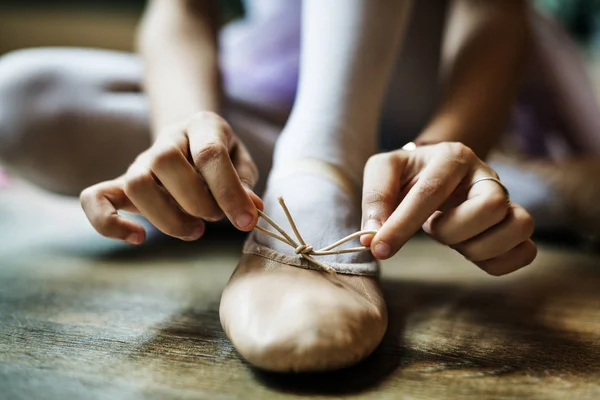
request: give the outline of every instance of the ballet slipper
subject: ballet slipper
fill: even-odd
[[[243,248],[243,255],[222,294],[220,309],[220,318],[223,329],[241,356],[251,364],[262,369],[281,372],[311,372],[335,370],[355,364],[368,356],[380,343],[387,328],[387,310],[379,283],[379,267],[376,261],[352,264],[328,263],[315,261],[320,252],[305,244],[288,216],[298,239],[297,243],[283,231],[280,239],[296,248],[297,256],[282,254],[256,242],[256,231],[250,234]],[[304,164],[303,170],[334,180],[342,188],[353,187],[338,171],[327,164],[313,162]]]

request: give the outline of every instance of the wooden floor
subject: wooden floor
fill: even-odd
[[[412,241],[395,259],[384,264],[383,281],[390,311],[390,329],[381,347],[365,363],[341,372],[318,375],[275,375],[254,370],[240,359],[221,330],[217,314],[220,292],[237,261],[242,238],[212,231],[212,239],[194,244],[159,241],[137,250],[99,238],[89,229],[75,201],[43,196],[26,189],[0,191],[0,399],[236,399],[269,399],[308,396],[377,399],[475,399],[498,398],[543,399],[600,399],[600,258],[558,248],[543,247],[535,265],[508,278],[489,278],[454,253],[423,238]]]

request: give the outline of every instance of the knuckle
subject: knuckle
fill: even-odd
[[[425,178],[420,180],[417,185],[414,186],[415,193],[418,197],[423,198],[427,198],[442,190],[444,183],[441,179],[432,177],[430,178]]]
[[[518,226],[519,231],[524,237],[528,238],[533,235],[535,228],[535,224],[534,220],[529,213],[522,209],[518,212],[515,212],[514,216]]]
[[[86,209],[90,202],[95,196],[95,189],[92,187],[88,187],[81,192],[79,198],[81,206],[85,209]]]
[[[137,168],[130,168],[125,177],[124,184],[124,192],[128,195],[135,194],[139,192],[148,185],[153,182],[153,178],[149,171],[143,169]]]
[[[87,216],[90,217],[93,215],[93,212],[97,206],[97,202],[102,196],[102,191],[99,185],[94,185],[83,190],[80,194],[79,198],[81,206]]]
[[[457,161],[464,163],[470,162],[475,156],[474,152],[467,146],[462,143],[458,142],[451,142],[446,144],[446,151],[449,156]]]
[[[194,156],[194,161],[197,166],[199,166],[219,160],[223,159],[228,153],[227,149],[223,143],[214,141],[206,143],[202,146]]]
[[[505,195],[501,193],[492,193],[485,197],[483,201],[483,208],[488,212],[498,217],[498,222],[503,220],[507,213],[509,208],[509,204]]]
[[[374,189],[365,192],[363,196],[363,205],[371,205],[375,204],[384,203],[390,200],[391,196],[387,193],[383,191]]]
[[[364,210],[369,212],[365,212],[367,218],[376,218],[383,213],[386,208],[390,208],[394,206],[394,198],[391,193],[379,190],[372,190],[366,191],[363,195],[362,205]]]
[[[381,153],[370,156],[366,163],[365,168],[372,168],[376,166],[386,162],[390,159],[391,155],[388,153]]]
[[[180,156],[180,152],[178,148],[173,144],[165,144],[160,147],[153,152],[153,156],[151,162],[151,166],[152,170],[164,168],[168,168],[172,167],[174,163],[178,160]]]
[[[192,116],[189,122],[190,127],[197,126],[209,126],[218,131],[226,135],[226,137],[230,137],[232,134],[232,130],[230,126],[225,119],[224,119],[219,115],[213,112],[209,111],[202,111]]]

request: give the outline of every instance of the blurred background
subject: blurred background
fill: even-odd
[[[86,47],[126,51],[133,51],[136,26],[146,1],[140,0],[0,0],[0,55],[17,49],[50,46],[63,46]],[[600,0],[530,0],[534,6],[551,15],[560,22],[577,44],[585,60],[597,94],[600,100]],[[220,0],[225,21],[244,15],[243,0]],[[15,185],[2,172],[0,167],[0,189]],[[11,214],[3,205],[4,211],[0,211],[0,220]],[[503,1],[501,0],[482,0],[486,1]]]
[[[0,0],[0,55],[15,49],[45,46],[67,46],[90,47],[126,51],[133,51],[134,37],[137,23],[146,1],[141,0]],[[590,73],[597,87],[600,87],[600,68],[595,68],[600,62],[600,0],[530,0],[536,7],[550,14],[562,24],[579,46],[590,66]],[[221,0],[225,20],[230,20],[243,15],[243,0]]]
[[[70,46],[93,47],[117,50],[131,51],[136,24],[146,2],[141,0],[0,0],[0,54],[19,48],[42,46]],[[243,13],[242,0],[221,0],[224,6],[225,18],[230,20]]]
[[[133,37],[137,20],[145,4],[144,0],[1,0],[0,4],[0,54],[19,48],[41,46],[77,46],[94,47],[121,50],[132,50]],[[592,51],[600,47],[600,0],[531,0],[537,7],[553,15],[568,31],[584,50]],[[233,18],[243,13],[243,0],[221,0],[227,13],[226,18]]]

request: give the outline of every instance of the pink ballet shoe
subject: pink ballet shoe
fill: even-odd
[[[312,372],[334,370],[353,365],[365,358],[379,345],[387,328],[387,311],[378,279],[379,269],[376,260],[367,263],[341,264],[315,262],[307,246],[296,242],[298,256],[285,255],[257,243],[253,231],[244,246],[242,258],[222,294],[220,309],[220,319],[225,332],[241,356],[256,367],[272,371]],[[344,179],[340,173],[330,173],[324,175],[336,176],[336,180]],[[349,186],[340,183],[341,188]]]

